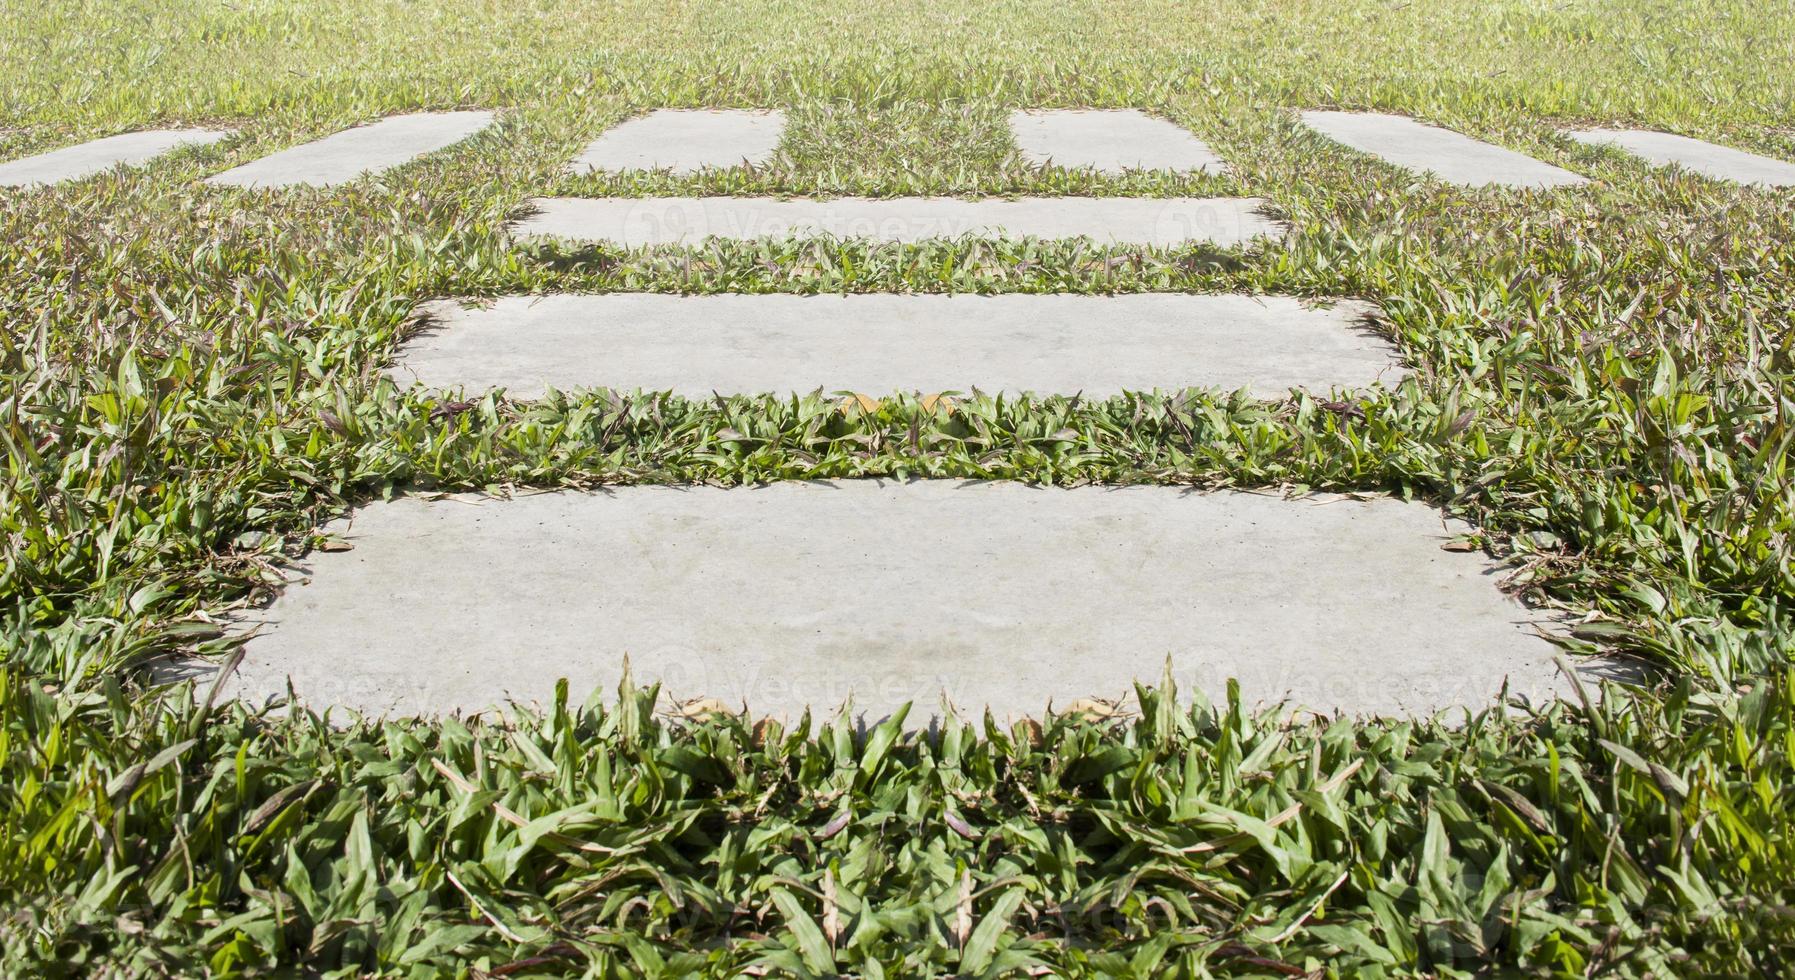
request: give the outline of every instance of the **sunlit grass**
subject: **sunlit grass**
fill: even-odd
[[[516,1],[0,3],[0,159],[153,123],[235,127],[234,140],[57,188],[0,195],[0,877],[0,972],[232,973],[274,967],[427,975],[514,965],[513,973],[996,975],[1048,965],[1066,975],[1482,972],[1782,974],[1792,936],[1790,684],[1795,198],[1664,171],[1556,135],[1572,123],[1634,121],[1795,159],[1795,10],[1789,3],[1384,2],[623,5]],[[900,735],[840,724],[787,734],[738,719],[654,720],[633,692],[502,724],[390,722],[339,729],[151,689],[142,665],[167,656],[228,656],[217,618],[266,594],[324,517],[388,492],[874,475],[1327,489],[1421,497],[1470,520],[1521,596],[1568,613],[1567,652],[1631,655],[1653,666],[1653,687],[1532,717],[1495,711],[1461,724],[1276,719],[1144,694],[1145,717]],[[901,394],[866,413],[827,398],[687,401],[647,393],[575,392],[528,404],[477,391],[436,398],[380,379],[419,299],[551,290],[712,292],[1233,290],[1373,300],[1415,377],[1368,393],[1304,392],[1270,404],[1223,391],[959,401],[953,414]],[[1289,238],[1241,250],[1138,251],[1073,242],[759,243],[634,252],[512,243],[502,227],[530,197],[546,194],[1255,194],[1292,224]],[[1295,110],[1332,105],[1407,111],[1591,176],[1592,185],[1547,193],[1467,191],[1422,180],[1331,144],[1295,124]],[[394,110],[495,107],[499,126],[445,153],[342,189],[247,193],[204,188],[200,177]],[[1189,126],[1231,164],[1225,177],[1101,176],[1023,167],[1002,122],[1019,105],[1136,105]],[[760,172],[574,178],[562,166],[609,124],[662,105],[781,106],[792,122],[782,151]]]

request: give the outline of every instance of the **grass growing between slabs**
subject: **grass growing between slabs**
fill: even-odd
[[[1516,725],[1488,715],[1456,730],[1429,724],[1281,723],[1228,704],[1175,706],[1170,685],[1141,691],[1141,716],[1127,721],[1080,713],[1012,727],[949,725],[925,741],[901,736],[897,719],[862,734],[840,722],[792,728],[729,717],[656,718],[652,691],[518,718],[513,726],[399,723],[332,730],[312,718],[272,725],[238,707],[199,711],[183,696],[146,707],[111,681],[74,696],[48,692],[10,665],[0,677],[0,701],[10,738],[29,737],[80,792],[71,808],[51,784],[22,783],[6,802],[35,847],[16,847],[0,878],[16,902],[0,933],[15,969],[140,973],[249,972],[278,959],[340,974],[647,975],[1142,976],[1471,973],[1501,961],[1525,973],[1740,974],[1781,964],[1795,924],[1766,894],[1790,887],[1790,841],[1771,829],[1788,810],[1793,677],[1778,671],[1735,698],[1713,699],[1686,682],[1640,708],[1555,709]],[[60,861],[74,839],[93,852],[77,863]]]
[[[0,3],[1,156],[153,123],[228,123],[243,135],[136,171],[0,198],[0,599],[0,896],[0,972],[250,973],[284,964],[340,973],[997,975],[1050,968],[1064,974],[1787,973],[1792,932],[1790,472],[1795,206],[1789,198],[1665,172],[1555,136],[1562,125],[1627,120],[1795,159],[1790,11],[1779,3],[1563,4],[973,5],[919,19],[892,5],[580,9],[560,4]],[[496,722],[384,722],[338,728],[151,688],[143,666],[174,654],[230,655],[215,621],[233,605],[259,600],[327,514],[391,491],[861,476],[865,474],[1327,489],[1422,496],[1472,520],[1514,589],[1574,616],[1568,652],[1618,651],[1655,665],[1655,687],[1605,701],[1448,724],[1267,718],[1149,688],[1139,718],[1082,713],[1016,728],[976,723],[912,737],[825,721],[788,731],[733,717],[655,717],[634,690]],[[525,404],[475,391],[438,399],[394,388],[379,371],[425,297],[609,289],[699,292],[1239,290],[1373,298],[1416,377],[1364,396],[1318,391],[1267,404],[1219,392],[1141,394],[1106,400],[895,397],[685,400],[644,393],[572,392]],[[507,242],[500,227],[529,197],[550,193],[1235,193],[1262,196],[1295,228],[1289,240],[1242,250],[1138,251],[1069,243],[959,241],[907,247],[821,241],[634,252]],[[1597,178],[1594,186],[1540,194],[1470,192],[1423,183],[1303,132],[1287,113],[1328,106],[1392,108],[1463,129]],[[196,178],[387,111],[498,107],[500,125],[444,155],[342,190],[254,193],[199,188]],[[1189,126],[1233,166],[1229,177],[1102,179],[1022,168],[1001,126],[1011,106],[1143,106]],[[567,179],[558,170],[604,127],[648,107],[709,104],[786,107],[789,142],[762,172]]]

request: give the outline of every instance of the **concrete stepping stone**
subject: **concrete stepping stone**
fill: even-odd
[[[1166,247],[1196,242],[1231,245],[1282,232],[1278,224],[1258,213],[1264,202],[1251,198],[1026,198],[1021,200],[936,198],[792,200],[752,197],[708,197],[700,198],[541,198],[530,202],[536,212],[512,225],[514,235],[615,243],[627,248],[698,243],[709,237],[745,240],[825,236],[908,243],[965,236],[1061,239],[1086,236],[1101,241]]]
[[[455,144],[488,127],[495,114],[486,110],[396,115],[276,153],[209,178],[207,184],[248,188],[279,188],[295,186],[333,186],[351,182],[367,174],[383,172]]]
[[[1036,165],[1051,165],[1069,169],[1091,168],[1101,173],[1118,174],[1133,170],[1158,170],[1221,173],[1226,167],[1205,144],[1179,125],[1135,110],[1038,110],[1013,112],[1009,118],[1009,126],[1026,162]]]
[[[1428,172],[1445,181],[1472,187],[1501,186],[1528,188],[1549,188],[1586,183],[1586,178],[1525,155],[1398,115],[1331,111],[1310,111],[1302,113],[1304,123],[1333,140],[1410,170]]]
[[[691,174],[706,168],[726,168],[744,165],[761,166],[771,159],[786,126],[783,111],[710,110],[658,110],[646,116],[627,121],[615,127],[590,144],[571,166],[575,173],[668,169],[676,175]]]
[[[1572,139],[1590,146],[1613,146],[1643,158],[1657,166],[1674,166],[1718,180],[1773,187],[1795,186],[1795,163],[1759,155],[1675,134],[1640,130],[1584,130],[1565,133]]]
[[[982,390],[1110,396],[1125,390],[1244,387],[1259,397],[1282,398],[1293,388],[1357,388],[1402,375],[1394,349],[1362,325],[1371,308],[1355,301],[1312,310],[1295,298],[1154,293],[1113,296],[1045,295],[679,295],[628,293],[507,297],[478,309],[447,300],[424,307],[434,325],[405,345],[391,374],[400,382],[479,391],[503,387],[512,397],[539,398],[548,387],[668,390],[689,397],[745,393],[857,392],[875,394]]]
[[[1537,701],[1565,692],[1548,643],[1529,628],[1539,617],[1501,595],[1485,556],[1441,550],[1458,527],[1424,504],[1324,496],[1294,498],[1157,486],[1059,488],[938,480],[898,483],[849,480],[736,488],[628,486],[597,493],[553,492],[515,498],[400,499],[367,505],[332,528],[353,550],[312,554],[304,577],[255,617],[258,630],[226,691],[257,703],[293,687],[310,705],[404,714],[481,710],[510,700],[546,702],[563,676],[575,700],[617,683],[626,653],[638,682],[660,681],[671,698],[709,697],[791,719],[808,706],[829,712],[850,695],[870,720],[914,699],[914,719],[932,715],[944,690],[961,709],[1019,716],[1088,696],[1123,697],[1134,680],[1157,681],[1169,654],[1177,682],[1219,697],[1234,676],[1249,699],[1355,713],[1416,713],[1492,703],[1502,684]]]
[[[25,187],[45,185],[84,178],[107,171],[117,166],[138,166],[182,146],[197,146],[215,143],[231,135],[229,131],[201,129],[176,129],[132,132],[107,137],[20,159],[0,163],[0,186]]]

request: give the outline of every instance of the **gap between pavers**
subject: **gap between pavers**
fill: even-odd
[[[760,167],[772,158],[786,126],[785,113],[777,110],[670,110],[661,110],[618,124],[591,143],[569,168],[580,175],[597,171],[668,170],[677,175],[691,174],[706,168],[727,168],[746,164]]]
[[[491,111],[460,111],[433,113],[415,113],[389,117],[281,151],[208,178],[207,184],[247,188],[281,188],[295,186],[332,186],[349,183],[365,175],[380,173],[459,143],[491,125],[496,115]]]
[[[1300,116],[1306,125],[1341,144],[1414,171],[1429,173],[1444,181],[1472,187],[1499,186],[1539,189],[1586,184],[1584,177],[1517,152],[1399,115],[1332,111],[1306,111]]]
[[[1136,110],[1021,110],[1010,113],[1009,126],[1023,157],[1028,163],[1072,169],[1090,168],[1109,175],[1138,170],[1221,173],[1226,167],[1207,145],[1181,126]]]
[[[914,700],[913,721],[934,714],[944,692],[960,709],[1016,716],[1084,697],[1126,697],[1134,680],[1157,682],[1169,655],[1176,682],[1219,698],[1237,677],[1248,700],[1363,714],[1411,714],[1492,705],[1502,685],[1537,702],[1568,692],[1534,614],[1500,593],[1497,567],[1482,554],[1441,550],[1460,527],[1423,503],[1316,496],[1292,498],[1158,486],[1055,488],[1006,483],[841,481],[730,488],[637,486],[500,499],[404,497],[363,507],[331,528],[354,549],[310,556],[305,577],[238,626],[257,629],[225,693],[261,704],[293,687],[308,705],[393,714],[464,712],[548,700],[562,677],[576,700],[618,683],[626,654],[637,683],[660,682],[671,699],[707,697],[790,719],[809,706],[828,713],[848,697],[869,718]]]
[[[1585,130],[1566,132],[1571,139],[1590,146],[1614,146],[1658,166],[1676,166],[1714,179],[1761,186],[1778,187],[1795,186],[1795,163],[1759,155],[1688,137],[1656,131],[1634,130]]]
[[[852,391],[873,394],[983,390],[1104,397],[1122,392],[1192,388],[1246,389],[1258,397],[1281,398],[1292,389],[1360,388],[1403,376],[1394,349],[1367,328],[1368,304],[1341,301],[1329,309],[1307,307],[1298,298],[1154,293],[1096,297],[1066,294],[946,295],[679,295],[626,294],[514,296],[472,307],[451,299],[424,306],[430,327],[405,343],[390,374],[398,381],[474,392],[503,387],[512,397],[539,398],[549,387],[669,390],[681,395]]]
[[[955,198],[788,200],[751,197],[707,197],[699,198],[541,198],[530,201],[534,213],[513,223],[513,236],[614,243],[626,248],[698,243],[707,238],[750,240],[828,236],[838,238],[907,243],[966,236],[1059,239],[1089,237],[1100,242],[1166,246],[1194,243],[1233,245],[1283,233],[1280,225],[1260,213],[1264,201],[1252,198],[1100,198],[1074,197],[964,200]]]
[[[182,146],[203,146],[218,142],[231,135],[230,131],[199,129],[179,129],[131,132],[98,139],[32,156],[0,163],[0,187],[32,187],[79,179],[107,171],[116,166],[138,166]]]

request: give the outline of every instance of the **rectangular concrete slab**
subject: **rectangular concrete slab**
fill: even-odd
[[[764,165],[772,156],[785,129],[785,115],[779,111],[713,110],[659,110],[613,127],[590,145],[571,165],[574,172],[650,170],[668,169],[675,174],[690,174],[706,168]]]
[[[983,390],[1109,396],[1120,392],[1193,387],[1249,390],[1259,397],[1284,397],[1291,388],[1357,388],[1402,375],[1393,349],[1365,327],[1368,305],[1343,301],[1330,309],[1308,308],[1295,298],[1230,295],[1142,294],[1114,296],[1040,295],[722,295],[609,294],[506,297],[478,308],[447,300],[424,307],[432,325],[405,345],[391,373],[397,381],[474,392],[503,387],[512,397],[539,398],[549,387],[667,390],[689,397],[744,393],[856,392],[874,394]]]
[[[1762,186],[1783,187],[1795,186],[1795,163],[1750,153],[1688,137],[1663,132],[1636,130],[1587,130],[1566,132],[1570,138],[1591,146],[1614,146],[1640,157],[1658,166],[1674,166],[1715,179]]]
[[[796,200],[750,197],[706,197],[702,198],[542,198],[531,201],[534,213],[512,224],[514,235],[615,243],[627,248],[698,243],[709,237],[743,240],[829,236],[888,242],[913,242],[966,236],[1057,239],[1089,237],[1103,243],[1173,246],[1198,242],[1230,246],[1282,231],[1277,224],[1259,213],[1263,201],[1251,198],[1026,198],[1021,200],[936,198]]]
[[[1012,112],[1008,124],[1025,160],[1034,165],[1050,165],[1068,169],[1090,168],[1102,173],[1116,174],[1136,170],[1158,170],[1220,173],[1225,167],[1208,146],[1177,124],[1134,110],[1041,110]]]
[[[1586,178],[1525,155],[1401,116],[1388,114],[1323,111],[1305,111],[1301,117],[1307,125],[1339,143],[1411,170],[1430,173],[1445,181],[1472,187],[1501,186],[1528,188],[1549,188],[1586,183]]]
[[[229,692],[259,703],[293,688],[312,705],[401,714],[480,710],[512,700],[545,703],[562,677],[576,700],[617,683],[627,654],[637,682],[660,681],[673,699],[710,697],[791,718],[808,706],[828,711],[850,696],[869,719],[915,700],[917,717],[933,713],[943,693],[962,709],[1020,716],[1083,697],[1124,697],[1134,680],[1157,681],[1169,655],[1178,683],[1219,696],[1234,676],[1248,699],[1359,713],[1412,713],[1491,704],[1503,683],[1537,701],[1563,692],[1549,645],[1528,625],[1539,618],[1499,592],[1496,568],[1481,554],[1441,550],[1458,527],[1424,504],[1320,496],[1295,499],[1171,487],[1061,488],[938,480],[903,483],[849,481],[736,488],[637,486],[516,498],[403,499],[367,505],[333,528],[353,550],[311,555],[305,575],[262,612]]]
[[[20,159],[0,163],[0,186],[25,187],[44,185],[79,179],[107,171],[117,166],[139,166],[180,146],[207,145],[225,139],[231,132],[205,129],[177,129],[133,132],[111,136]]]
[[[354,128],[271,155],[211,177],[207,184],[248,188],[278,188],[294,186],[335,186],[353,181],[364,175],[382,172],[460,142],[490,125],[495,115],[487,110],[398,115]]]

